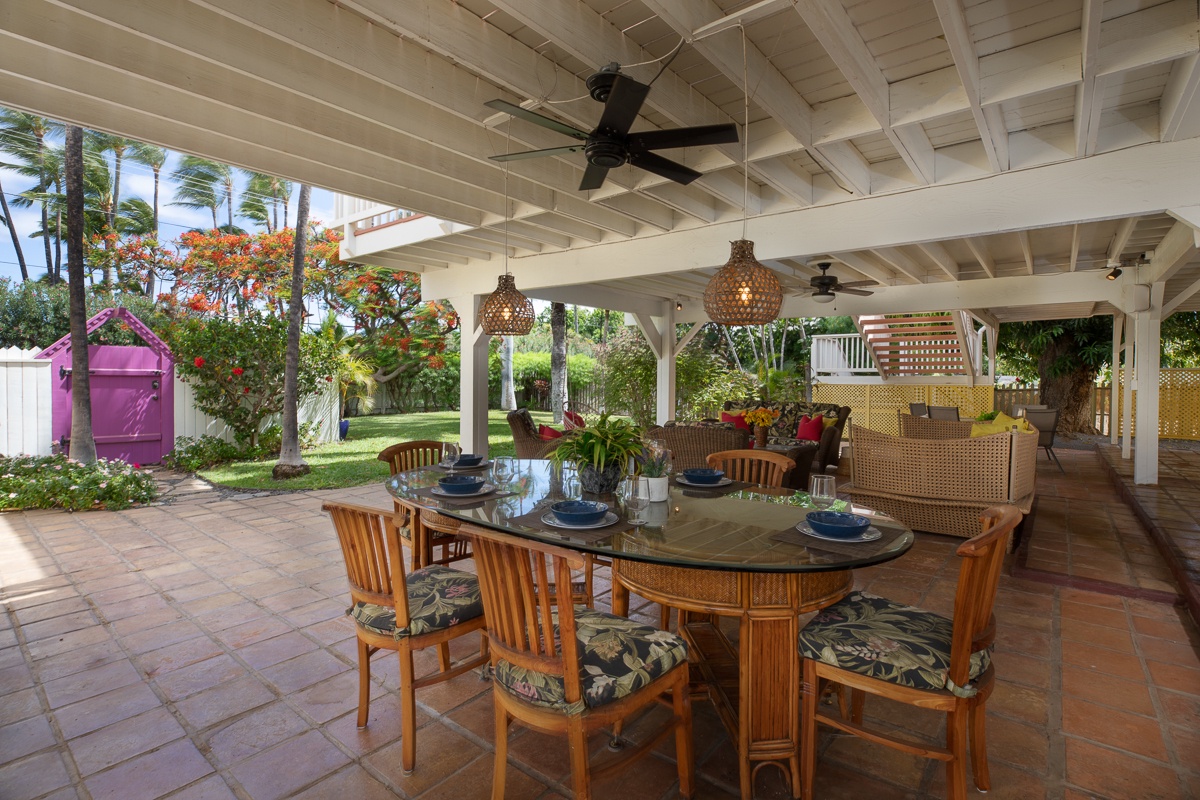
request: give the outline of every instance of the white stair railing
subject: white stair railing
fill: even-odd
[[[878,374],[872,357],[866,345],[858,334],[817,335],[812,338],[811,359],[811,369],[813,378],[861,376],[865,375],[874,376]]]

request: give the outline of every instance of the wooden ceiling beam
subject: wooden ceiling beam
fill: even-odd
[[[1138,217],[1127,217],[1120,222],[1107,250],[1107,262],[1115,267],[1120,264],[1124,252],[1138,222]],[[1073,263],[1076,256],[1073,247]]]
[[[1103,0],[1083,0],[1081,27],[1081,82],[1076,90],[1076,109],[1074,119],[1076,157],[1094,154],[1098,138],[1106,81],[1098,75],[1099,71]]]
[[[899,278],[903,283],[913,282],[912,278],[906,274],[894,272],[873,261],[867,253],[851,252],[840,252],[835,254],[834,258],[860,273],[866,279],[874,280],[881,285],[887,286],[892,284]]]
[[[964,240],[977,262],[989,278],[996,278],[996,267],[993,259],[987,249],[986,245],[981,239],[974,237],[965,237]]]
[[[959,280],[959,267],[957,263],[943,245],[937,242],[918,243],[917,247],[921,250],[952,280]]]
[[[1173,66],[1171,74],[1160,101],[1160,118],[1159,123],[1161,141],[1172,141],[1200,136],[1200,55],[1193,54],[1177,61]]]
[[[1020,230],[1016,232],[1023,258],[1023,263],[1027,274],[1034,275],[1034,258],[1030,234],[1028,230]]]
[[[927,276],[927,270],[899,247],[883,247],[872,249],[872,253],[892,267],[899,273],[906,275],[915,283],[925,283]]]
[[[1009,168],[1008,145],[1008,133],[998,108],[994,106],[984,107],[980,99],[980,76],[979,61],[961,0],[934,0],[934,4],[964,92],[989,162],[993,171],[1003,171]]]

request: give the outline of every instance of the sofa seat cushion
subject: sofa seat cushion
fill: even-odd
[[[747,430],[751,430],[751,426],[745,419],[745,411],[744,409],[735,411],[732,410],[720,412],[720,421],[726,423],[731,423],[734,427]]]
[[[588,708],[596,708],[631,695],[687,660],[687,645],[679,636],[629,619],[582,607],[576,607],[576,636],[580,655],[582,700],[572,704],[565,700],[565,684],[562,677],[516,666],[500,658],[496,664],[495,679],[498,686],[529,703],[561,711],[567,714],[577,714]],[[559,634],[555,610],[555,637],[557,642]]]
[[[482,599],[476,575],[438,565],[432,565],[407,573],[406,582],[410,619],[408,628],[396,630],[396,613],[394,607],[357,602],[347,613],[354,618],[357,624],[370,631],[398,639],[442,630],[481,616],[483,612]]]
[[[801,656],[846,670],[899,685],[929,690],[948,690],[961,696],[971,696],[974,692],[973,686],[955,687],[948,677],[953,626],[949,619],[921,609],[904,605],[863,592],[854,592],[843,600],[823,610],[799,634],[799,647]],[[990,651],[982,650],[972,654],[968,678],[973,681],[985,672],[990,663]]]

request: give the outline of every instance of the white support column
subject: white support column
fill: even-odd
[[[479,324],[479,311],[483,297],[478,295],[467,295],[451,298],[451,303],[459,315],[461,328],[460,401],[460,443],[464,451],[483,454],[488,453],[488,348],[490,337],[484,334]]]
[[[1134,456],[1134,484],[1154,484],[1158,483],[1159,409],[1159,386],[1161,355],[1160,327],[1165,281],[1159,281],[1152,285],[1150,309],[1136,314],[1138,362],[1137,374],[1138,392],[1137,425],[1138,434]]]
[[[649,316],[635,313],[634,318],[656,357],[657,366],[656,375],[656,422],[660,425],[675,417],[676,393],[676,366],[675,305],[669,301],[663,301],[660,315]]]
[[[1131,437],[1132,423],[1133,388],[1137,353],[1137,327],[1131,322],[1126,314],[1126,331],[1124,379],[1122,406],[1122,459],[1129,460],[1132,456]]]
[[[1116,414],[1117,407],[1119,379],[1123,349],[1122,342],[1124,332],[1125,314],[1113,314],[1112,358],[1110,371],[1111,375],[1109,404],[1110,412],[1109,416],[1110,436],[1111,444],[1116,445],[1118,441],[1118,422]]]

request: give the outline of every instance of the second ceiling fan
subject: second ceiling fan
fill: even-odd
[[[486,106],[574,138],[578,143],[560,147],[492,156],[492,160],[500,162],[566,154],[583,151],[588,164],[579,187],[580,191],[597,189],[602,186],[609,170],[627,163],[680,184],[687,184],[700,177],[701,173],[651,151],[694,146],[728,144],[738,142],[737,126],[730,123],[630,133],[629,129],[636,119],[651,87],[620,74],[620,65],[611,63],[587,79],[586,84],[592,99],[604,103],[604,110],[595,130],[589,133],[503,100],[488,101]]]
[[[843,284],[836,276],[828,274],[828,269],[833,265],[829,260],[815,263],[821,274],[810,278],[810,288],[801,293],[809,295],[816,302],[826,303],[831,302],[835,299],[837,293],[862,296],[869,296],[874,293],[858,287],[875,285],[876,281],[871,280],[847,282]]]

